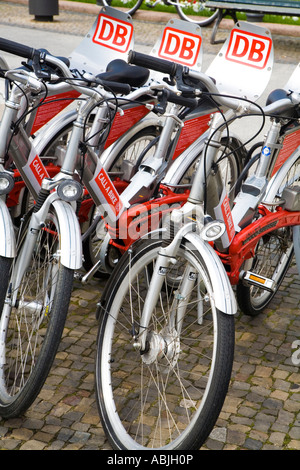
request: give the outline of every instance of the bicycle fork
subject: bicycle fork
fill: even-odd
[[[236,313],[237,309],[236,301],[227,275],[219,258],[210,245],[201,238],[201,235],[195,231],[196,225],[195,221],[187,223],[180,228],[169,245],[165,247],[161,247],[158,254],[145,301],[141,318],[139,333],[136,337],[135,348],[139,350],[141,354],[146,350],[148,329],[153,312],[157,304],[162,287],[167,278],[170,265],[175,264],[179,248],[183,238],[190,244],[191,249],[197,251],[200,255],[203,263],[214,286],[213,302],[218,310],[231,315]],[[203,302],[206,299],[201,297],[199,285],[199,281],[188,265],[184,271],[183,278],[180,289],[176,293],[174,308],[170,315],[168,329],[176,329],[177,335],[180,335],[182,325],[192,290],[197,286],[198,297],[197,304],[198,323],[202,324],[203,306]],[[173,211],[172,216],[177,216],[185,211],[192,211],[192,208],[199,210],[199,206],[187,203],[183,208]]]
[[[51,205],[53,205],[61,230],[59,234],[61,241],[61,250],[56,254],[60,259],[61,263],[70,269],[80,269],[82,260],[81,249],[81,235],[79,225],[74,210],[71,205],[59,199],[57,193],[55,192],[49,195],[40,209],[32,214],[30,220],[25,239],[22,246],[20,254],[17,258],[13,271],[6,301],[12,307],[17,305],[18,290],[22,279],[31,261],[32,254],[34,250],[37,239],[45,225],[45,220]]]

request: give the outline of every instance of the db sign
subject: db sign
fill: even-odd
[[[100,14],[98,18],[98,22],[93,38],[93,42],[102,46],[121,52],[125,53],[128,49],[131,42],[132,37],[133,33],[133,25],[124,21]]]
[[[232,61],[260,69],[263,69],[267,64],[272,47],[272,42],[271,38],[251,33],[233,29],[230,38],[228,48],[226,54],[226,60]]]
[[[201,42],[202,40],[200,36],[175,29],[168,27],[166,27],[163,34],[159,50],[158,52],[158,56],[164,59],[170,60],[190,67],[194,66],[197,60],[201,46]]]

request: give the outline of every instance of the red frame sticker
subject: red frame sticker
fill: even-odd
[[[260,69],[264,69],[268,61],[272,48],[272,42],[271,38],[260,35],[238,30],[239,29],[233,29],[230,36],[227,52],[226,52],[225,56],[227,60],[242,64],[248,66]]]
[[[122,203],[120,199],[119,195],[109,177],[103,167],[96,177],[95,181],[106,201],[113,210],[116,216],[119,214],[122,208]]]
[[[166,27],[164,30],[159,50],[157,55],[161,58],[173,61],[190,67],[194,66],[197,61],[202,42],[201,36],[190,33],[172,28]]]
[[[48,179],[49,177],[49,175],[43,164],[38,155],[36,155],[33,159],[29,166],[34,176],[38,182],[40,186],[41,186],[43,179],[47,177]]]
[[[173,160],[175,159],[187,148],[199,137],[209,128],[209,123],[211,118],[211,114],[206,114],[208,115],[193,117],[195,118],[188,119],[184,122],[184,126],[181,131],[179,139],[177,143],[176,148],[173,155]]]
[[[278,155],[272,174],[272,176],[277,172],[293,152],[297,149],[300,144],[300,129],[297,130],[289,134],[285,137],[283,142],[283,146]]]
[[[130,45],[133,34],[133,25],[124,21],[115,19],[103,14],[98,15],[98,20],[94,35],[92,41],[95,43],[103,46],[123,53],[127,52]]]
[[[115,116],[107,139],[105,145],[105,149],[108,147],[126,132],[130,129],[139,121],[151,111],[143,105],[138,106],[134,106],[130,108],[123,110],[122,116],[119,111]]]
[[[227,233],[229,240],[229,242],[231,242],[235,234],[235,229],[232,216],[229,199],[227,195],[228,194],[226,194],[223,201],[222,200],[221,209],[223,215],[223,219],[227,229]]]
[[[42,105],[38,108],[32,128],[31,133],[32,136],[36,132],[70,104],[72,103],[72,101],[80,96],[79,92],[75,90],[71,90],[71,91],[51,96],[49,96],[43,101]]]

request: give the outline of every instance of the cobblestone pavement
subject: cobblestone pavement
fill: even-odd
[[[295,266],[292,266],[277,295],[264,314],[255,318],[247,317],[239,313],[236,319],[236,348],[231,385],[222,411],[214,429],[203,448],[210,450],[233,450],[238,449],[261,450],[300,450],[300,373],[299,368],[300,348],[295,341],[299,340],[300,322],[299,310],[300,304],[300,282]],[[87,287],[75,282],[69,313],[60,347],[51,372],[39,396],[24,416],[9,420],[0,419],[0,449],[17,450],[89,450],[110,450],[99,420],[94,393],[94,369],[95,343],[98,327],[95,317],[95,307],[105,283],[93,280]],[[85,34],[94,20],[94,15],[61,10],[58,21],[51,24],[36,24],[28,17],[26,6],[0,2],[0,24],[29,24],[37,28],[62,28],[65,33],[76,26],[75,33]],[[278,50],[283,61],[295,60],[299,39],[278,36]],[[149,41],[149,45],[153,46],[153,35],[157,35],[158,24],[134,21],[137,43]]]

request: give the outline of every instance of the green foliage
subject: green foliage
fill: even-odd
[[[300,26],[300,18],[296,17],[285,16],[273,15],[265,15],[263,19],[264,22],[271,23],[298,25]],[[176,9],[171,6],[167,6],[162,3],[162,4],[156,6],[154,11],[162,11],[172,13],[176,13]],[[67,0],[69,1],[80,2],[85,3],[96,4],[96,0]],[[124,3],[120,0],[114,0],[114,7],[124,7]],[[238,19],[242,20],[246,20],[246,15],[242,13],[237,14]],[[146,2],[144,1],[140,9],[146,10],[150,8],[146,6]],[[193,13],[191,9],[191,15]],[[205,14],[203,11],[203,17]]]

